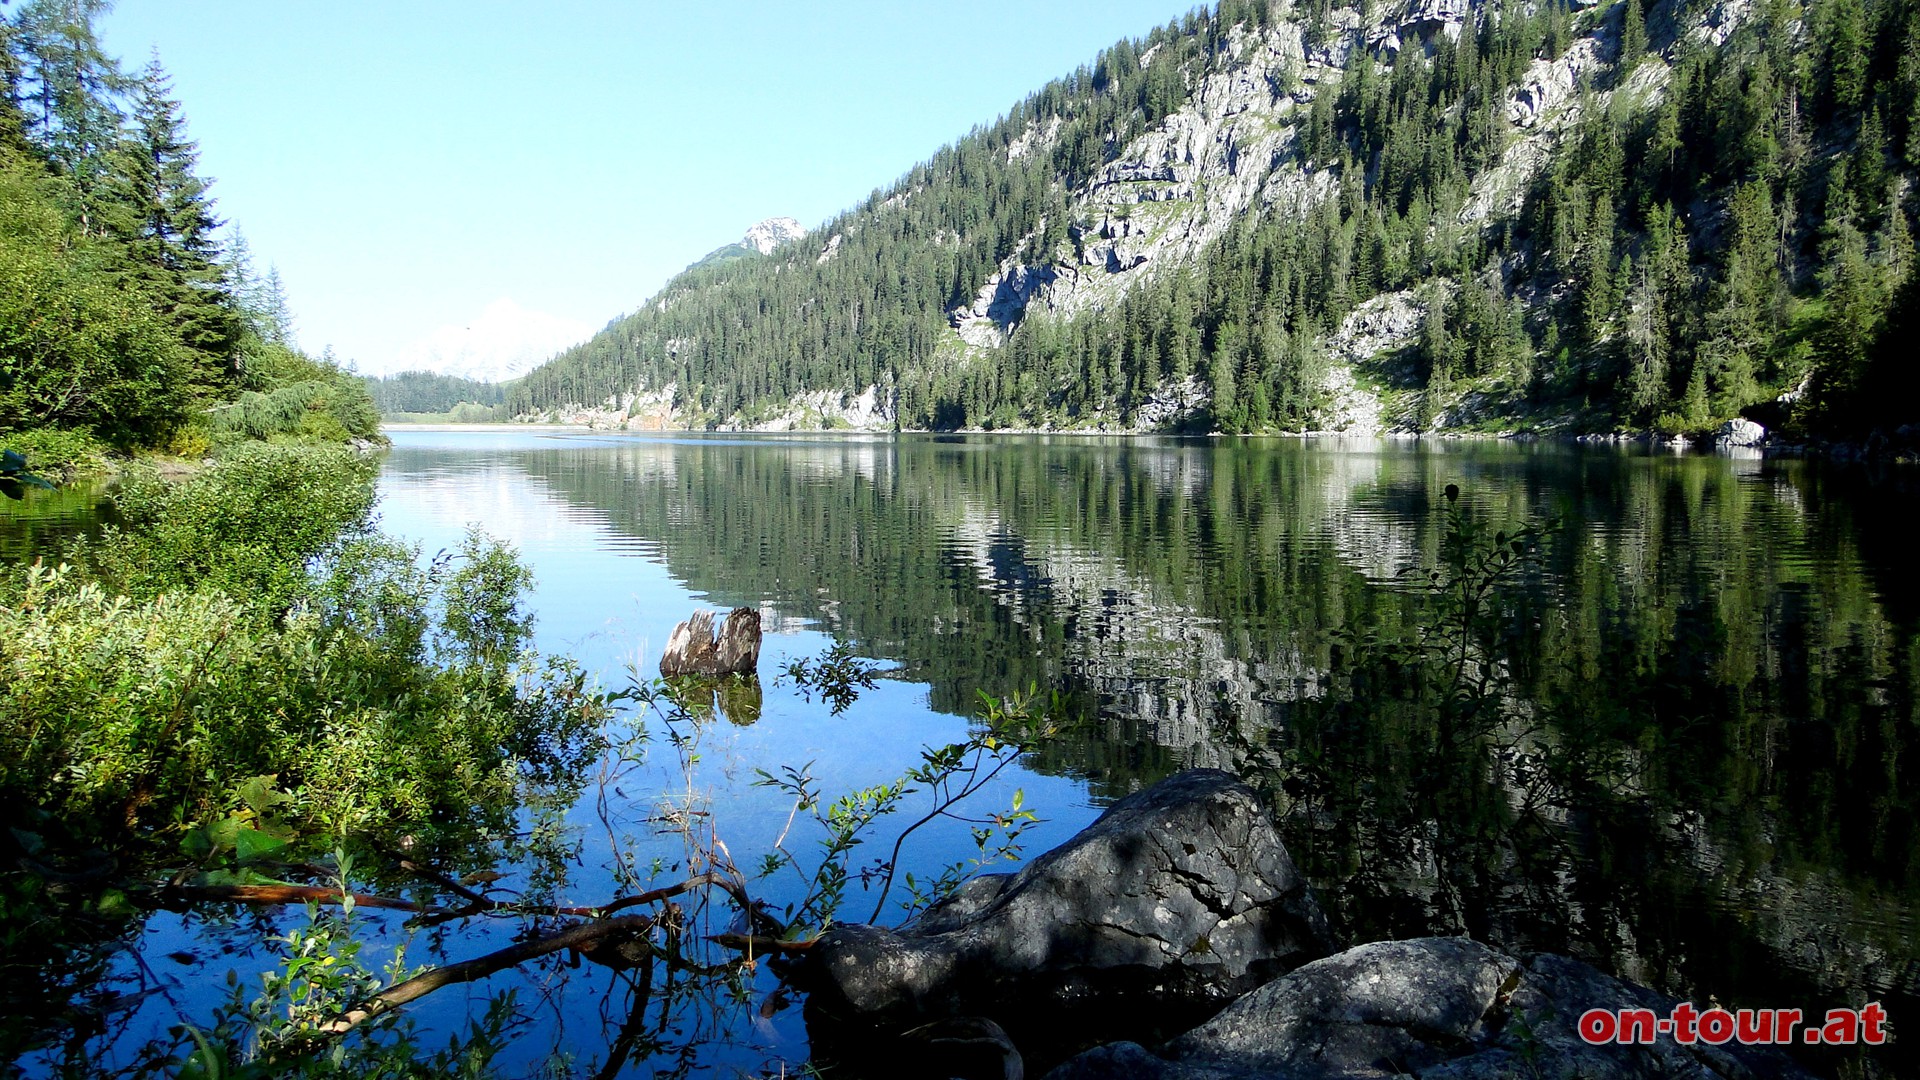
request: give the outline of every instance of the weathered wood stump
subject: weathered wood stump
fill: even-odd
[[[674,627],[660,661],[660,671],[663,677],[749,675],[756,673],[762,635],[758,610],[742,607],[728,613],[716,639],[713,628],[714,612],[702,609]]]

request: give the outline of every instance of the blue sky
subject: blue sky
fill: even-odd
[[[548,2],[124,0],[99,24],[103,43],[135,71],[155,47],[174,80],[221,214],[242,226],[260,264],[277,264],[291,296],[300,343],[380,372],[423,357],[428,342],[475,342],[459,332],[485,318],[488,339],[588,332],[636,306],[682,267],[766,217],[793,216],[811,228],[896,178],[915,163],[1123,36],[1139,36],[1188,9],[1176,0],[1102,0],[1029,4]]]

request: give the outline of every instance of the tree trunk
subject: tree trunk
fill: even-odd
[[[743,607],[734,610],[726,617],[716,641],[713,628],[714,612],[701,609],[673,629],[660,661],[660,670],[663,677],[696,676],[713,676],[756,673],[761,640],[760,616],[757,610]]]

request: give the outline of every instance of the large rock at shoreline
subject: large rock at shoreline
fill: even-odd
[[[1760,424],[1744,418],[1736,418],[1725,423],[1716,431],[1715,444],[1721,447],[1755,447],[1763,445],[1767,438],[1767,430]]]
[[[1703,1045],[1682,1046],[1665,1036],[1646,1046],[1588,1045],[1574,1027],[1587,1008],[1646,1008],[1665,1016],[1675,1000],[1613,978],[1583,963],[1551,954],[1519,958],[1463,938],[1426,938],[1366,944],[1302,967],[1242,998],[1209,1021],[1153,1052],[1134,1042],[1113,1043],[1084,1053],[1048,1073],[1046,1080],[1283,1080],[1419,1077],[1425,1080],[1493,1080],[1506,1077],[1659,1078],[1782,1080],[1808,1076],[1778,1052]]]
[[[1193,769],[1117,802],[1087,829],[1016,874],[978,878],[902,932],[850,924],[831,929],[808,956],[810,1024],[818,1044],[858,1045],[866,1032],[897,1031],[932,1018],[966,1015],[991,1016],[1022,1041],[1072,1028],[1100,1039],[1148,1030],[1130,1026],[1145,1016],[1178,1032],[1247,991],[1330,951],[1326,920],[1254,793],[1229,773]]]

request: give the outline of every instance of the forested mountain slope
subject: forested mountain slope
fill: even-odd
[[[639,310],[527,376],[508,399],[513,411],[682,426],[777,426],[847,417],[869,426],[1268,430],[1464,427],[1700,431],[1742,414],[1816,433],[1856,434],[1913,419],[1911,378],[1884,328],[1913,316],[1912,182],[1920,152],[1920,0],[1668,0],[1579,7],[1491,0],[1396,0],[1362,6],[1226,0],[1212,12],[1196,11],[1048,86],[821,228],[771,254],[689,269]]]

